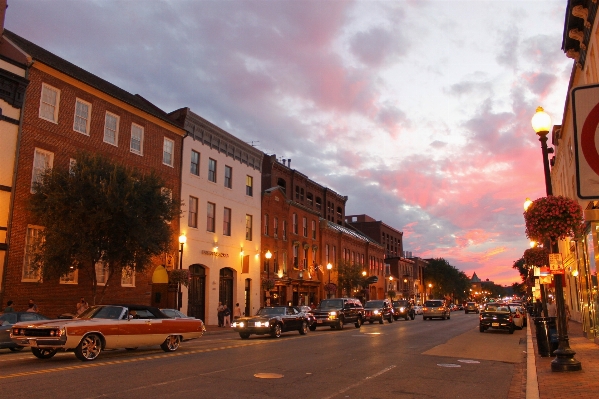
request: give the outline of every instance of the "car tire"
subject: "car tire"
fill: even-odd
[[[84,336],[75,350],[75,354],[78,359],[82,361],[91,361],[96,359],[100,354],[102,350],[102,341],[99,335],[95,334],[89,334]]]
[[[337,329],[342,330],[344,327],[344,318],[342,317],[340,317],[338,323],[336,327]]]
[[[302,322],[302,326],[299,330],[300,335],[304,335],[307,334],[308,330],[308,326],[306,321],[304,321]]]
[[[181,340],[179,335],[169,335],[161,345],[161,348],[166,352],[173,352],[177,350],[179,348]]]
[[[281,325],[276,323],[270,335],[274,338],[280,338],[282,331]]]
[[[393,318],[391,315],[388,319],[388,322],[391,323],[393,322]]]
[[[250,334],[245,332],[240,332],[239,334],[242,339],[248,339],[250,336]]]
[[[309,327],[310,331],[315,331],[316,329],[316,324],[314,324]]]
[[[408,320],[409,319],[409,315],[406,315],[404,318],[404,320]]]
[[[57,350],[55,349],[35,348],[31,348],[31,350],[34,356],[40,359],[48,359],[53,357],[57,352]]]
[[[15,352],[21,351],[25,348],[22,346],[18,346],[16,347],[9,347],[10,351]]]
[[[360,328],[362,324],[362,320],[361,317],[359,317],[356,319],[355,326],[356,328]]]

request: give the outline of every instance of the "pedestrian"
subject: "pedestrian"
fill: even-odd
[[[5,313],[9,312],[13,312],[15,311],[12,305],[13,303],[12,299],[7,302],[7,307],[5,308],[3,312]]]
[[[36,305],[32,299],[29,300],[28,309],[27,308],[26,312],[33,312],[38,313],[39,310],[37,305]]]
[[[223,326],[226,327],[230,327],[231,325],[230,319],[231,317],[231,312],[229,308],[228,308],[226,304],[224,304],[223,307]]]
[[[222,302],[218,302],[217,312],[218,322],[218,327],[223,327],[224,319],[223,311],[224,309]]]
[[[556,317],[557,315],[557,308],[552,298],[548,299],[547,308],[549,318],[550,317]]]
[[[242,313],[240,307],[239,308],[239,303],[236,303],[235,307],[233,311],[233,319],[235,320],[239,319],[242,315]]]
[[[77,303],[76,308],[76,316],[78,316],[88,309],[89,307],[88,303],[85,301],[84,297],[81,297],[80,301]]]

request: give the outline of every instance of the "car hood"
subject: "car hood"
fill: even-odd
[[[54,320],[46,320],[23,322],[19,322],[13,325],[13,327],[26,328],[36,327],[37,328],[60,328],[68,326],[88,325],[99,324],[104,324],[109,321],[119,321],[114,319],[56,319]]]
[[[244,321],[267,321],[275,317],[274,315],[272,316],[256,316],[246,317],[242,317],[236,320],[237,322]]]

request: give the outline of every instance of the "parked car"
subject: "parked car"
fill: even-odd
[[[382,300],[373,300],[367,301],[364,307],[364,322],[368,321],[371,325],[374,321],[378,321],[382,325],[385,319],[390,323],[393,321],[393,307],[391,303],[387,298]]]
[[[476,302],[467,302],[465,308],[464,307],[465,314],[467,314],[471,312],[473,312],[477,314],[479,313],[479,308]]]
[[[308,321],[308,326],[310,327],[316,324],[316,319],[312,312],[312,308],[309,306],[304,305],[300,306],[295,307],[297,308],[300,313],[304,314],[306,318]]]
[[[398,300],[392,302],[393,308],[393,316],[394,320],[398,320],[400,317],[406,320],[410,319],[414,320],[415,316],[415,312],[411,304],[408,300]]]
[[[527,322],[526,311],[525,307],[520,303],[515,302],[507,303],[510,308],[512,312],[512,316],[514,320],[514,323],[517,328],[521,329],[527,326]]]
[[[450,319],[450,313],[449,309],[446,305],[444,300],[433,299],[425,301],[423,309],[423,320],[431,319],[433,318]]]
[[[164,314],[171,318],[194,318],[184,314],[184,313],[176,309],[160,309]]]
[[[479,329],[481,333],[490,328],[507,330],[512,335],[515,327],[510,307],[508,305],[495,303],[487,303],[481,312],[480,317]]]
[[[297,308],[289,306],[273,306],[269,307],[263,307],[259,309],[255,316],[237,318],[232,324],[232,327],[240,336],[243,340],[249,338],[251,334],[259,335],[263,335],[267,334],[275,338],[279,338],[283,332],[292,331],[298,331],[301,335],[305,335],[309,328],[308,321],[304,313],[300,312]]]
[[[17,344],[9,337],[12,329],[12,326],[18,322],[29,322],[43,320],[49,320],[49,318],[38,313],[30,312],[9,312],[0,314],[0,349],[8,348],[12,351],[21,351],[24,347]]]
[[[133,349],[142,346],[160,345],[165,352],[172,352],[178,349],[181,341],[202,337],[205,331],[204,323],[200,319],[180,318],[169,318],[157,308],[141,305],[100,305],[91,307],[75,319],[62,319],[22,322],[12,325],[11,338],[15,344],[30,347],[33,355],[41,359],[51,358],[59,351],[74,351],[77,358],[83,361],[96,360],[103,350],[121,348]]]
[[[413,308],[415,315],[422,315],[423,313],[423,307],[420,305],[414,305]]]
[[[344,325],[348,323],[354,323],[356,328],[360,328],[364,321],[364,316],[365,312],[361,302],[355,298],[331,298],[331,299],[322,299],[317,308],[312,309],[312,313],[316,319],[316,323],[311,326],[310,330],[314,331],[316,327],[325,326],[329,326],[334,329],[343,329]]]

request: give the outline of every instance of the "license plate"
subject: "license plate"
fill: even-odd
[[[493,328],[494,327],[498,327],[499,325],[499,323],[492,323]]]
[[[321,320],[317,320],[317,323],[322,324],[323,321]]]

